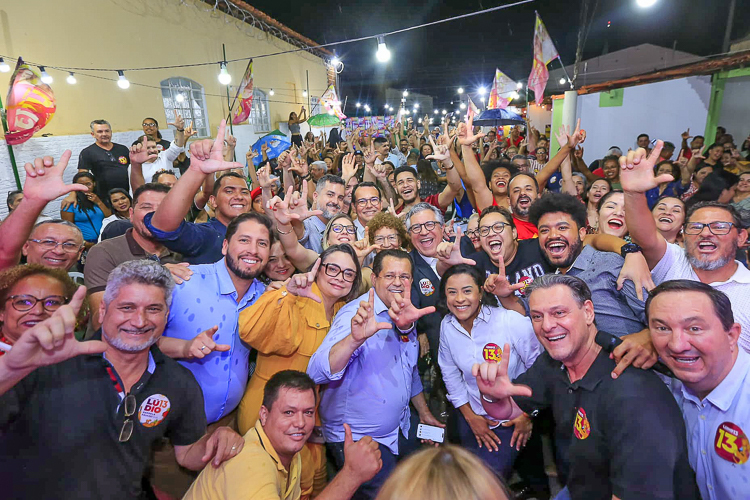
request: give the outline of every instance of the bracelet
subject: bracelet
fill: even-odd
[[[180,132],[184,132],[184,128],[182,129],[175,129]]]
[[[482,394],[482,399],[487,402],[490,403],[495,403],[496,401],[495,399],[491,398],[484,394]]]
[[[279,228],[278,224],[277,222],[276,229],[276,230],[279,234],[284,235],[292,233],[294,230],[294,228],[292,226],[289,232],[282,232]],[[291,224],[290,225],[291,227]]]

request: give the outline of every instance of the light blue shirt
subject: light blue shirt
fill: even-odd
[[[314,251],[319,254],[323,252],[323,248],[322,241],[327,223],[322,221],[318,216],[313,216],[304,220],[303,223],[305,230],[302,238],[299,239],[299,243],[303,245],[306,248]]]
[[[189,266],[193,273],[189,280],[174,288],[167,326],[163,336],[191,340],[201,332],[217,325],[219,330],[212,336],[216,343],[230,345],[230,350],[225,352],[214,351],[201,359],[181,360],[180,363],[191,371],[203,391],[207,421],[212,423],[234,410],[238,405],[244,393],[248,378],[248,359],[250,350],[240,339],[238,329],[239,314],[257,300],[265,290],[265,286],[258,280],[254,280],[245,295],[239,299],[224,259],[215,263]]]
[[[398,429],[408,438],[410,423],[410,399],[423,391],[417,367],[419,349],[414,328],[407,335],[394,328],[379,331],[357,348],[344,368],[336,373],[331,373],[329,355],[332,347],[351,333],[351,320],[358,310],[360,301],[369,300],[366,294],[343,306],[336,315],[328,334],[309,362],[307,372],[317,384],[329,384],[323,392],[319,409],[325,438],[329,442],[344,442],[344,423],[349,424],[355,441],[369,435],[377,442],[389,448],[392,453],[398,454]],[[392,322],[388,309],[376,293],[373,304],[377,322]]]
[[[693,394],[678,380],[670,379],[668,385],[681,408],[686,426],[690,465],[696,473],[697,482],[704,500],[750,499],[750,445],[748,438],[750,430],[750,355],[741,347],[733,368],[720,384],[702,400]]]

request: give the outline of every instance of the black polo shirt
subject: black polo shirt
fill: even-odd
[[[688,458],[685,426],[680,409],[664,383],[651,371],[629,367],[616,379],[611,379],[611,372],[616,365],[602,349],[582,380],[570,383],[567,370],[546,352],[539,356],[530,369],[516,379],[515,383],[528,385],[534,393],[530,398],[513,398],[526,413],[551,407],[555,423],[558,469],[566,479],[573,500],[611,500],[613,494],[624,500],[701,499]]]
[[[150,350],[152,362],[131,391],[136,397],[133,434],[127,442],[119,443],[119,435],[125,420],[125,408],[106,367],[111,365],[100,355],[82,355],[58,364],[37,369],[0,397],[0,497],[11,499],[53,498],[60,499],[132,499],[141,497],[141,481],[149,461],[152,444],[166,436],[175,446],[185,446],[197,442],[207,431],[202,392],[190,371],[161,353],[155,345]],[[94,338],[101,339],[101,331],[97,331]]]
[[[130,185],[128,173],[129,159],[129,149],[124,145],[113,143],[112,149],[108,151],[94,143],[81,151],[78,163],[78,169],[91,171],[95,178],[96,182],[95,192],[101,200],[108,200],[107,195],[112,188],[121,188],[130,192]]]

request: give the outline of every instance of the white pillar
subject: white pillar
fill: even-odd
[[[577,101],[578,93],[574,90],[570,90],[565,92],[563,107],[562,125],[570,127],[571,133],[575,130],[577,109]]]

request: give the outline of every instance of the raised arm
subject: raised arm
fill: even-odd
[[[443,211],[453,202],[453,200],[459,196],[463,190],[460,177],[455,168],[449,151],[448,146],[441,144],[437,146],[431,134],[428,137],[433,149],[434,153],[425,158],[429,160],[436,160],[440,163],[441,167],[446,173],[447,185],[438,197],[438,203]]]
[[[549,179],[560,167],[564,159],[568,157],[578,144],[584,142],[586,137],[586,132],[580,128],[580,118],[577,123],[576,128],[571,135],[569,127],[561,126],[557,136],[561,146],[560,150],[557,153],[543,168],[536,176],[537,181],[541,191]]]
[[[130,181],[131,189],[133,192],[146,182],[143,175],[142,168],[143,164],[156,159],[158,155],[149,153],[147,147],[148,138],[144,135],[142,141],[130,147],[130,152],[129,156],[131,165],[130,170]]]
[[[657,187],[660,183],[673,181],[673,176],[665,174],[654,177],[654,166],[658,159],[664,143],[660,139],[655,145],[649,157],[643,148],[628,152],[627,156],[620,157],[620,179],[625,195],[625,216],[631,238],[642,248],[642,252],[651,270],[661,260],[667,249],[667,243],[663,236],[659,233],[649,208],[645,194],[648,190]]]
[[[268,204],[268,211],[272,213],[277,223],[276,228],[287,258],[299,270],[305,271],[318,259],[318,254],[314,251],[306,248],[299,243],[297,234],[292,226],[292,220],[301,221],[305,215],[314,216],[321,211],[314,211],[305,213],[293,213],[290,209],[290,205],[294,204],[302,206],[307,209],[306,204],[299,193],[295,193],[292,185],[287,190],[286,195],[284,200],[277,196],[270,200]]]
[[[74,184],[66,185],[63,180],[63,174],[71,155],[71,150],[65,150],[56,165],[53,158],[49,156],[34,159],[34,163],[26,163],[24,167],[26,174],[23,191],[24,197],[16,209],[0,224],[0,270],[16,265],[19,260],[22,248],[29,236],[37,219],[47,204],[60,196],[76,191],[87,191],[86,187],[81,184]]]
[[[222,119],[216,139],[212,141],[209,139],[192,142],[190,146],[191,156],[191,162],[188,169],[166,196],[152,217],[151,224],[163,232],[175,231],[180,225],[189,211],[195,195],[205,179],[206,175],[212,175],[216,172],[236,168],[242,168],[242,164],[224,161],[222,153],[226,125],[226,121]]]

